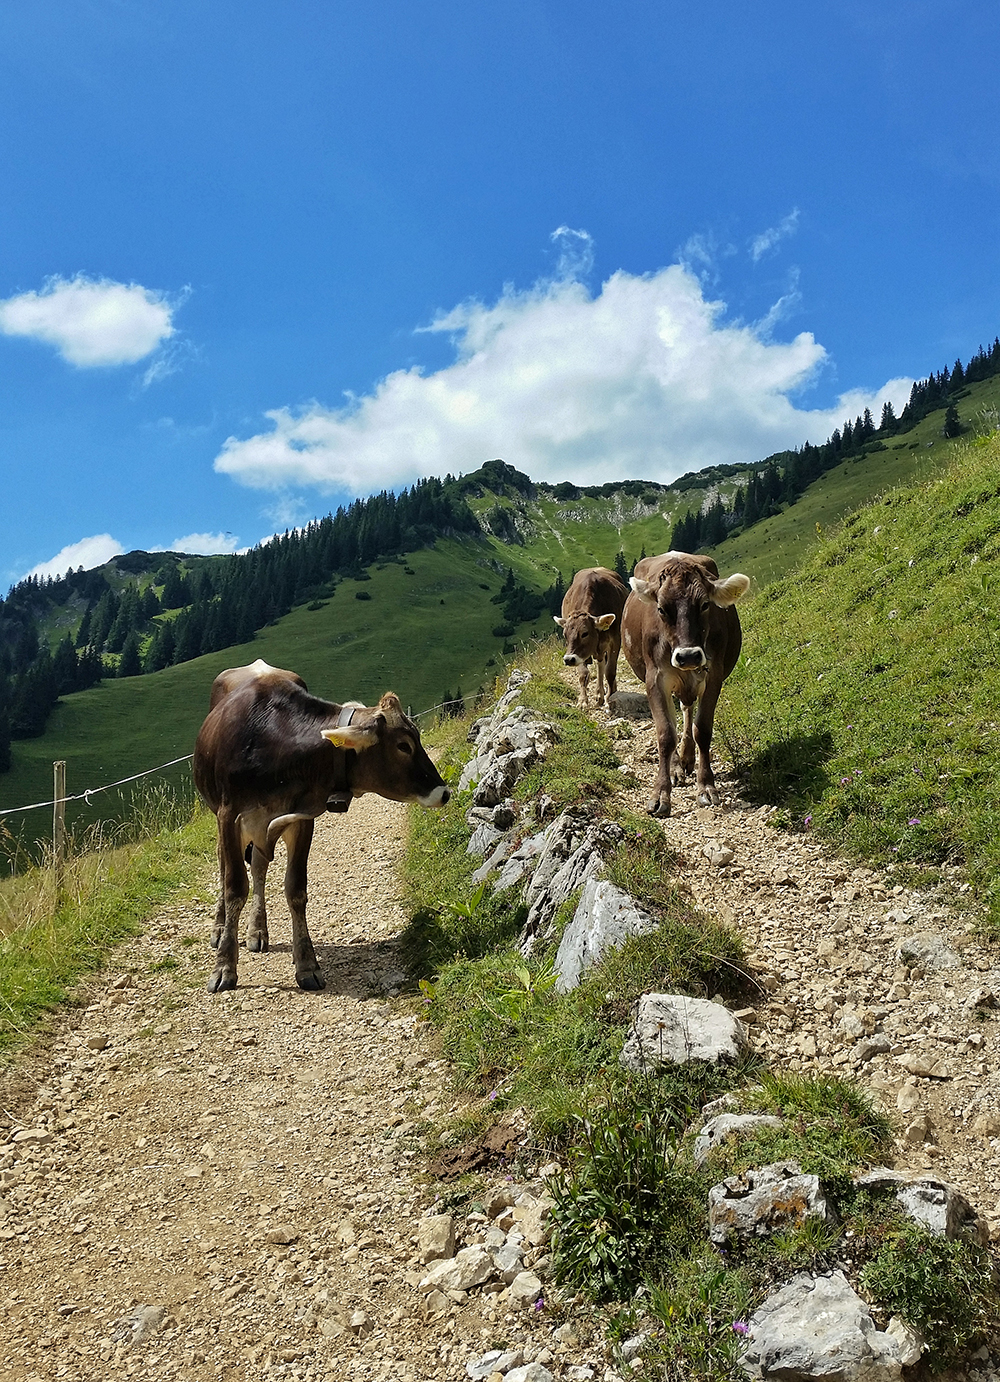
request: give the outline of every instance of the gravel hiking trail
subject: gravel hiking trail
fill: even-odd
[[[48,1036],[5,1073],[0,1088],[0,1379],[22,1382],[140,1377],[208,1379],[460,1379],[469,1358],[512,1343],[562,1377],[614,1378],[598,1340],[558,1343],[554,1322],[513,1315],[498,1298],[475,1292],[428,1319],[416,1286],[424,1271],[415,1254],[415,1222],[438,1192],[422,1172],[422,1131],[460,1108],[430,1033],[395,995],[403,978],[395,940],[405,919],[397,899],[407,813],[376,797],[364,797],[344,816],[320,821],[310,861],[310,927],[328,983],[321,994],[303,994],[294,985],[279,857],[267,885],[273,948],[265,956],[240,952],[239,989],[217,997],[206,994],[215,864],[208,860],[198,894],[160,912],[90,985],[86,1006],[58,1016]],[[899,1117],[898,1167],[935,1171],[956,1184],[995,1226],[1000,1112],[995,1011],[984,994],[1000,992],[1000,966],[965,921],[960,886],[922,895],[887,886],[884,874],[832,857],[815,839],[769,827],[770,810],[741,802],[723,764],[720,807],[697,808],[693,786],[674,789],[674,815],[662,823],[693,899],[743,932],[759,987],[750,1026],[754,1042],[777,1068],[852,1074]],[[652,726],[622,721],[618,750],[639,781],[632,804],[641,810],[656,764]],[[900,960],[899,945],[923,938],[926,963]]]

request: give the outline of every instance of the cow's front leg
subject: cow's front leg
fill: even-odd
[[[653,667],[646,679],[647,698],[656,733],[658,746],[658,767],[652,795],[647,805],[647,812],[653,816],[664,817],[670,816],[671,800],[670,764],[676,744],[676,731],[675,714],[672,699],[666,695]]]
[[[714,717],[721,686],[713,687],[710,683],[700,699],[694,725],[694,736],[698,752],[697,782],[698,790],[698,804],[703,806],[720,804],[720,795],[716,787],[710,756],[714,725]]]
[[[673,785],[682,785],[695,766],[695,742],[692,730],[692,706],[690,704],[682,706],[683,722],[681,740],[674,753],[671,764],[671,778]]]
[[[307,887],[307,862],[314,831],[314,821],[306,820],[297,822],[285,832],[287,859],[285,878],[285,894],[292,922],[292,950],[296,981],[300,988],[312,991],[324,989],[325,979],[318,964],[306,921]]]
[[[581,663],[579,670],[579,683],[580,689],[578,701],[578,708],[587,709],[589,703],[588,690],[590,676],[588,663]]]
[[[252,893],[247,916],[246,947],[249,952],[267,952],[269,945],[269,938],[267,922],[265,898],[266,876],[269,862],[265,854],[252,845],[251,866]]]
[[[597,707],[601,707],[605,705],[606,690],[604,674],[605,670],[606,654],[603,655],[599,654],[595,658],[595,662],[597,673],[597,680],[596,703]]]
[[[235,989],[237,984],[238,927],[240,915],[248,894],[247,875],[241,843],[241,835],[236,816],[223,806],[218,812],[219,854],[222,870],[222,880],[224,900],[224,915],[222,927],[217,940],[216,965],[206,987],[212,993]]]

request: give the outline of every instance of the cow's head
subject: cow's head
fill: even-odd
[[[422,746],[418,729],[406,715],[397,696],[391,692],[384,694],[376,708],[360,707],[355,709],[349,724],[322,730],[323,736],[336,747],[355,751],[357,755],[350,778],[351,792],[356,797],[371,791],[391,800],[405,802],[415,801],[426,807],[442,806],[450,799],[450,791]]]
[[[601,633],[610,629],[617,616],[613,613],[595,616],[585,612],[575,612],[566,617],[553,616],[555,622],[563,631],[567,645],[567,651],[563,658],[564,664],[571,667],[590,663],[598,654]]]
[[[700,564],[689,560],[666,564],[657,583],[632,576],[630,583],[637,598],[656,607],[671,649],[671,665],[679,671],[696,671],[708,666],[706,647],[714,610],[732,605],[746,593],[751,582],[747,576],[737,572],[725,579],[716,579]]]

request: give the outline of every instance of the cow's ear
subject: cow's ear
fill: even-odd
[[[380,726],[384,724],[384,717],[376,716],[374,721],[366,724],[350,725],[339,728],[325,729],[321,731],[322,736],[338,748],[360,751],[370,748],[378,742]]]
[[[632,575],[629,582],[633,591],[638,598],[648,603],[657,604],[657,591],[650,582]]]
[[[565,628],[566,623],[567,621],[562,617],[553,615],[553,619],[556,624],[561,628]]]
[[[612,612],[598,617],[595,621],[598,629],[604,631],[610,628],[616,620],[616,614]]]
[[[733,604],[746,594],[750,586],[750,577],[740,573],[735,573],[724,580],[720,580],[713,583],[711,599],[713,603],[719,606],[728,606]]]

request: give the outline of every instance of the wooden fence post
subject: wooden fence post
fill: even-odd
[[[60,760],[53,763],[54,778],[53,829],[53,860],[56,900],[57,904],[63,888],[66,845],[65,810],[66,798],[66,761]]]

